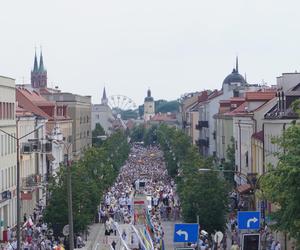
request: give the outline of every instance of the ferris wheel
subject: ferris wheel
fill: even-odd
[[[135,102],[130,98],[126,96],[122,95],[113,95],[108,98],[108,103],[110,107],[114,110],[133,110],[137,108],[137,106]]]

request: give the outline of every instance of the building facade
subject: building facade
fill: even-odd
[[[37,173],[37,162],[38,156],[36,153],[37,151],[33,150],[29,141],[32,141],[36,139],[36,133],[33,133],[20,140],[20,170],[21,200],[21,215],[27,214],[28,215],[33,213],[33,209],[35,208],[38,201],[38,196],[37,183],[40,182],[40,177]],[[17,125],[18,137],[22,137],[31,132],[35,130],[36,126],[36,118],[32,113],[25,110],[17,107],[16,111]]]
[[[50,101],[54,101],[60,106],[67,106],[67,113],[70,117],[72,121],[72,136],[71,140],[72,144],[73,157],[78,160],[82,156],[84,151],[92,145],[91,121],[92,107],[91,100],[91,96],[82,96],[70,93],[60,92],[56,93],[44,93],[43,96]]]
[[[92,130],[94,130],[96,126],[97,123],[99,123],[102,127],[107,135],[109,135],[112,133],[113,129],[113,123],[115,119],[115,117],[114,117],[111,109],[108,104],[108,99],[106,95],[106,91],[104,87],[102,98],[101,100],[101,104],[94,104],[92,107]]]
[[[17,212],[16,188],[16,167],[17,163],[16,140],[7,135],[9,134],[17,138],[15,112],[15,83],[14,79],[0,76],[0,129],[3,131],[0,131],[0,195],[0,239],[3,240],[3,232],[8,226],[12,227],[16,225],[17,220],[16,216]]]
[[[151,91],[149,88],[147,92],[147,97],[145,97],[144,102],[144,121],[149,121],[155,114],[155,103],[153,97],[151,95]]]

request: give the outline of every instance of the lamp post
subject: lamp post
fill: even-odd
[[[41,124],[35,128],[35,129],[28,133],[20,137],[18,137],[18,127],[16,130],[16,136],[14,136],[8,133],[0,128],[0,131],[3,133],[16,140],[17,160],[16,172],[17,176],[16,184],[17,200],[17,249],[21,249],[21,241],[20,234],[21,236],[20,229],[21,223],[20,212],[21,208],[20,207],[21,204],[20,199],[20,151],[20,140],[35,132],[41,128],[41,127],[45,125]]]
[[[66,165],[67,169],[67,189],[68,213],[69,233],[69,248],[70,250],[74,250],[74,235],[73,216],[72,196],[72,187],[71,168],[71,160],[69,157],[70,153],[70,149],[72,145],[72,143],[76,142],[77,140],[82,138],[80,138],[73,140],[71,144],[71,142],[67,142],[62,141],[63,144],[67,153],[65,154],[64,159],[64,164]],[[103,137],[99,136],[95,136],[97,137],[90,137],[87,139],[103,139]]]
[[[69,233],[69,249],[72,250],[74,249],[74,234],[73,219],[73,215],[72,196],[72,192],[71,173],[71,162],[69,158],[69,151],[72,144],[73,143],[67,143],[63,142],[64,145],[67,152],[64,157],[64,164],[66,165],[67,169],[67,192],[68,200],[67,198],[68,206],[68,213]]]

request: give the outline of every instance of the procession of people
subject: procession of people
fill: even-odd
[[[99,208],[99,220],[105,224],[105,235],[115,234],[115,230],[112,225],[114,221],[121,223],[133,224],[137,223],[137,217],[133,202],[134,198],[138,196],[143,196],[151,197],[151,205],[149,211],[144,211],[150,215],[149,225],[145,225],[149,228],[156,249],[161,249],[164,233],[162,225],[162,221],[171,219],[178,220],[180,216],[180,205],[175,192],[176,186],[174,182],[168,175],[164,160],[162,151],[158,147],[154,146],[144,147],[138,144],[134,144],[128,159],[125,164],[121,169],[115,183],[106,193],[103,198],[103,201]]]

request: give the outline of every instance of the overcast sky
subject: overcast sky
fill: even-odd
[[[33,66],[34,47],[42,45],[45,65],[48,71],[48,87],[58,85],[62,90],[84,95],[92,95],[94,104],[99,102],[104,84],[109,96],[119,94],[132,98],[137,104],[141,104],[149,86],[155,99],[163,98],[169,100],[179,98],[183,93],[211,88],[220,88],[224,77],[231,72],[235,62],[235,55],[239,56],[241,74],[247,73],[247,80],[251,83],[259,83],[263,81],[274,85],[277,76],[284,72],[293,72],[300,69],[300,27],[299,14],[300,2],[287,0],[222,0],[218,1],[208,0],[153,0],[149,1],[139,0],[51,0],[45,1],[37,0],[15,1],[17,0],[0,1],[0,75],[9,76],[16,79],[17,83],[30,83],[30,71]]]

